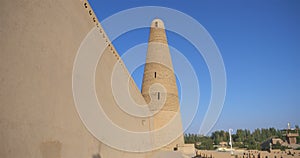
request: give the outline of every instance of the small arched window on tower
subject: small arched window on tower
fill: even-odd
[[[156,20],[155,25],[155,27],[158,27],[158,22]]]
[[[158,92],[158,100],[160,100],[160,92]]]
[[[154,72],[154,78],[156,78],[156,72]]]

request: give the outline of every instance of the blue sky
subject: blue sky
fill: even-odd
[[[283,1],[276,0],[272,1],[261,1],[257,0],[251,1],[229,1],[195,0],[189,1],[153,0],[149,1],[143,0],[109,1],[89,0],[97,16],[100,21],[120,11],[131,8],[145,6],[162,6],[178,10],[192,17],[205,27],[212,37],[220,50],[225,66],[227,77],[227,92],[224,106],[221,115],[212,130],[245,128],[250,129],[271,127],[282,128],[286,128],[288,121],[293,125],[300,125],[300,8],[300,1],[295,0]],[[186,132],[198,133],[199,126],[200,126],[209,103],[211,92],[209,71],[204,60],[191,43],[174,32],[167,31],[168,41],[171,46],[177,49],[187,57],[196,71],[199,80],[201,93],[199,108],[196,117]],[[136,45],[147,42],[149,33],[149,28],[131,31],[122,35],[113,42],[120,55]],[[132,74],[138,86],[141,86],[143,67],[140,67]],[[130,21],[130,19],[124,19],[124,23]],[[181,108],[187,108],[187,105],[181,105]]]

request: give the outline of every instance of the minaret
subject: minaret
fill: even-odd
[[[154,135],[154,142],[160,141],[162,139],[173,132],[174,133],[182,133],[171,143],[166,145],[163,149],[171,150],[175,150],[184,144],[181,118],[178,94],[178,91],[176,83],[176,79],[173,68],[172,61],[168,45],[164,24],[162,20],[158,19],[154,19],[152,22],[150,32],[146,62],[144,72],[142,87],[142,94],[149,106],[150,110],[157,113],[152,117],[152,130],[156,130],[161,128],[170,122],[171,120],[176,121],[176,125],[169,129],[166,134],[160,135]]]

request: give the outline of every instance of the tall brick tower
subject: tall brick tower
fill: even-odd
[[[155,114],[152,120],[152,130],[157,130],[165,126],[172,121],[175,121],[175,125],[169,128],[163,133],[154,135],[154,143],[158,142],[173,134],[173,136],[178,135],[174,139],[172,143],[166,144],[163,149],[172,150],[176,150],[184,144],[181,118],[177,86],[173,68],[172,61],[168,45],[164,24],[162,20],[158,19],[154,19],[152,22],[150,32],[146,62],[144,72],[142,87],[142,94],[148,104],[150,108]],[[179,135],[174,133],[180,133]]]

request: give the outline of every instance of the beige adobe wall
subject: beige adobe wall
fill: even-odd
[[[81,121],[74,105],[72,93],[72,72],[74,59],[80,44],[86,35],[95,25],[99,25],[96,17],[88,4],[84,5],[85,1],[73,0],[66,0],[62,1],[56,0],[42,0],[36,1],[22,0],[20,1],[2,1],[0,7],[0,72],[1,76],[0,81],[0,157],[45,158],[59,157],[66,158],[90,158],[95,157],[99,152],[102,158],[111,157],[146,157],[144,153],[138,154],[122,152],[111,148],[101,143],[90,134]],[[109,91],[105,91],[109,96],[109,101],[118,115],[112,115],[113,120],[118,123],[122,122],[125,127],[142,131],[147,128],[141,125],[140,119],[135,120],[133,117],[128,116],[122,121],[119,116],[126,116],[119,109],[118,111],[115,104],[111,99],[111,95]],[[109,68],[117,61],[115,55],[107,50],[105,64]],[[132,90],[130,90],[135,99],[144,102],[134,83],[132,82],[130,86]],[[103,78],[99,79],[96,84],[98,88],[107,88]],[[109,75],[109,71],[105,70],[101,75]],[[112,112],[109,108],[105,111]]]
[[[220,152],[209,150],[198,150],[197,152],[197,156],[199,156],[205,158],[230,158],[234,157],[233,155],[232,157],[230,152]]]
[[[72,68],[74,59],[80,42],[94,25],[91,21],[83,6],[83,2],[71,0],[59,1],[50,1],[46,0],[34,1],[2,1],[0,7],[0,42],[1,46],[0,61],[0,72],[1,76],[0,83],[0,141],[0,157],[21,157],[25,158],[40,157],[91,157],[98,154],[99,143],[85,128],[81,122],[75,108],[72,95]]]
[[[120,127],[130,131],[139,132],[145,132],[150,130],[149,118],[139,117],[133,116],[129,111],[127,112],[120,108],[114,97],[112,84],[124,97],[128,92],[130,97],[132,97],[133,101],[140,105],[146,105],[146,103],[135,83],[129,74],[123,62],[120,58],[118,54],[112,44],[107,43],[107,47],[104,52],[97,66],[96,75],[96,89],[97,95],[101,103],[100,103],[107,116],[111,119],[112,122],[116,124]],[[112,83],[112,72],[115,70],[116,81]],[[106,41],[107,38],[103,38],[103,42]],[[128,90],[125,88],[129,83]],[[115,64],[118,66],[114,69]],[[126,105],[127,108],[131,105]],[[117,71],[116,70],[117,69],[121,70]]]
[[[196,152],[195,145],[193,144],[184,144],[184,146],[180,147],[179,146],[179,151],[185,154],[186,155],[190,156],[191,157],[195,157],[196,156]]]

